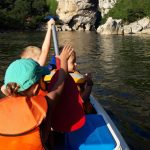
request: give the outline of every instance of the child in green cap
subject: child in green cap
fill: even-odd
[[[60,57],[61,63],[60,70],[57,71],[58,78],[55,80],[53,85],[50,91],[46,92],[42,95],[38,94],[41,89],[40,80],[42,77],[50,72],[47,68],[40,66],[37,62],[32,59],[19,59],[10,64],[6,71],[4,81],[6,88],[9,92],[9,96],[1,99],[0,104],[0,119],[1,117],[0,124],[0,149],[18,150],[22,147],[23,149],[30,150],[44,150],[44,145],[46,142],[51,130],[51,114],[53,109],[55,105],[59,102],[61,93],[63,89],[65,79],[68,73],[68,60],[72,53],[73,53],[73,49],[70,45],[66,45],[63,49]]]
[[[47,23],[47,30],[45,38],[41,49],[39,47],[33,46],[29,46],[25,48],[22,52],[20,56],[22,58],[28,59],[29,58],[34,60],[40,64],[40,66],[44,66],[46,62],[46,61],[50,48],[51,35],[52,25],[56,24],[55,23],[54,19],[50,19]],[[4,85],[1,88],[2,93],[5,95],[9,95],[9,94],[7,90]]]

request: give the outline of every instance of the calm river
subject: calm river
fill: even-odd
[[[132,150],[150,150],[150,36],[101,36],[93,32],[59,32],[58,37],[61,45],[67,42],[71,43],[75,49],[77,53],[77,61],[79,70],[83,73],[91,72],[94,80],[93,94],[99,101],[108,113],[122,134],[128,144]],[[0,33],[0,86],[3,82],[3,77],[7,66],[12,60],[16,59],[23,48],[29,45],[35,45],[41,47],[44,37],[44,32],[25,33],[21,32],[15,32],[11,33]],[[2,97],[1,93],[0,97]]]

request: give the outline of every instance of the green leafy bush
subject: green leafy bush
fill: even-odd
[[[57,3],[57,1],[55,0],[46,0],[47,4],[49,7],[49,11],[51,14],[52,15],[56,15]]]
[[[109,12],[105,17],[106,18],[110,17],[110,16],[114,18],[115,19],[123,19],[124,22],[130,23],[137,20],[142,18],[146,16],[149,16],[150,18],[150,0],[118,0],[113,9],[112,8]]]
[[[0,0],[0,30],[11,29],[36,29],[43,20],[44,17],[49,14],[49,15],[56,14],[57,1],[55,0]]]
[[[143,9],[139,8],[141,9],[131,9],[127,10],[127,21],[129,22],[133,22],[142,18],[145,16],[146,16],[146,15]]]

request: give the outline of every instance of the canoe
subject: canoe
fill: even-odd
[[[96,113],[92,114],[86,114],[86,122],[84,126],[78,130],[73,132],[64,133],[63,139],[64,140],[64,146],[57,145],[56,148],[56,150],[129,150],[129,148],[124,139],[115,125],[106,112],[98,101],[91,95],[90,97],[90,101],[92,105],[96,111]],[[61,140],[62,140],[62,139],[58,139]]]
[[[110,134],[112,135],[114,142],[115,140],[116,146],[114,148],[114,150],[129,150],[129,148],[124,139],[115,125],[109,116],[97,100],[92,96],[90,98],[91,102],[97,113],[97,114],[101,115],[105,123],[107,128],[110,132]]]
[[[64,136],[63,136],[57,140],[59,141],[64,141],[64,143],[63,144],[58,146],[57,143],[55,146],[57,150],[59,146],[60,150],[64,149],[65,150],[129,150],[129,148],[119,131],[109,116],[98,101],[91,95],[90,97],[90,101],[91,105],[95,111],[91,113],[86,113],[85,118],[86,116],[86,121],[84,125],[84,126],[77,130],[76,131],[63,133]],[[84,79],[83,75],[77,72],[70,74],[76,83],[79,84],[81,79]],[[53,76],[55,72],[52,71],[50,75],[47,75],[44,79],[45,82],[50,81]],[[62,109],[63,113],[65,112],[63,107]],[[58,118],[62,115],[60,114],[59,113]],[[74,111],[71,112],[75,113]]]
[[[86,119],[85,125],[79,129],[75,131],[71,132],[67,132],[62,134],[61,137],[57,136],[56,137],[59,142],[57,143],[62,143],[62,145],[55,144],[56,150],[129,150],[129,148],[119,131],[109,116],[98,101],[91,95],[90,98],[90,102],[95,111],[95,112],[89,114],[89,113],[85,115]],[[74,73],[73,76],[70,74],[73,78],[75,82],[75,83],[79,83],[80,79],[84,78],[78,73]],[[44,81],[50,81],[52,77],[55,72],[51,72],[51,74],[45,77]],[[63,143],[59,141],[64,141]],[[59,135],[59,133],[56,134]]]

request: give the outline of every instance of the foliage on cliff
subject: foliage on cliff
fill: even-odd
[[[115,19],[123,19],[124,22],[129,23],[133,22],[142,18],[146,16],[150,16],[150,0],[117,0],[119,1],[115,4],[114,9],[113,7],[105,17],[107,17],[105,18],[109,17],[109,16],[114,18]]]
[[[47,4],[49,8],[49,10],[51,13],[51,14],[55,15],[56,13],[57,5],[57,1],[55,0],[46,0]]]
[[[0,28],[1,30],[10,29],[35,29],[41,24],[43,20],[46,15],[50,15],[54,14],[56,7],[56,0],[0,0]]]

